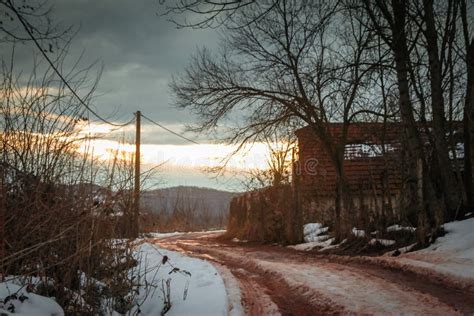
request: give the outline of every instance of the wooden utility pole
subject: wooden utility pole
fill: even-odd
[[[139,221],[140,199],[140,155],[141,133],[141,112],[137,110],[136,115],[136,137],[135,144],[136,142],[135,157],[135,170],[134,175],[135,173],[134,190],[134,206],[131,224],[132,224],[131,233],[131,237],[138,237],[139,231]]]

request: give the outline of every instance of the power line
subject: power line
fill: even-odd
[[[199,143],[176,132],[151,119],[143,114],[141,114],[141,116],[150,122],[171,133],[178,137],[183,139],[194,144],[200,145],[199,144]]]
[[[128,122],[121,124],[113,123],[113,126],[117,126],[118,128],[116,129],[129,125],[135,121],[135,117],[132,117]],[[114,130],[116,130],[115,128]]]
[[[33,34],[28,24],[14,6],[9,0],[10,8],[15,14],[32,40],[43,56],[61,80],[70,91],[89,112],[93,114],[96,118],[105,123],[117,127],[124,127],[130,124],[134,119],[133,117],[130,121],[125,123],[121,124],[114,123],[102,117],[87,104],[76,92],[70,85],[66,79],[57,68],[49,57],[43,49],[40,44],[36,38]],[[199,144],[199,143],[176,132],[162,125],[142,114],[142,117],[146,119],[152,123],[182,139],[195,144]]]
[[[129,122],[123,124],[119,124],[111,122],[102,117],[97,113],[88,105],[85,102],[76,92],[70,85],[69,83],[60,72],[46,53],[43,49],[40,44],[36,38],[33,34],[28,24],[14,6],[9,0],[10,8],[15,14],[32,40],[43,56],[61,80],[70,91],[79,101],[83,106],[97,118],[103,122],[110,125],[118,127],[123,127],[129,124]]]

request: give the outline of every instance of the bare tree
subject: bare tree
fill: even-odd
[[[333,4],[309,3],[297,4],[287,1],[180,1],[167,12],[177,14],[181,21],[173,20],[181,27],[223,27],[229,35],[219,61],[203,50],[183,78],[173,85],[183,107],[192,108],[191,103],[197,104],[194,109],[203,117],[201,129],[212,129],[236,108],[246,114],[246,123],[234,130],[236,137],[228,137],[232,141],[247,141],[272,127],[288,121],[303,122],[313,127],[317,135],[326,142],[325,146],[330,153],[339,178],[336,217],[340,219],[346,195],[346,204],[350,202],[341,159],[345,142],[344,136],[334,140],[323,126],[326,122],[341,121],[347,126],[351,121],[384,120],[401,121],[404,134],[402,145],[404,156],[402,169],[404,174],[402,206],[406,213],[419,212],[419,240],[424,243],[430,227],[434,236],[444,220],[458,216],[462,203],[472,204],[472,195],[473,75],[472,5],[467,1],[415,1],[395,0],[391,1],[365,0],[361,3],[344,0]],[[456,150],[459,141],[457,122],[463,119],[464,169],[462,178]],[[364,98],[366,82],[376,83],[381,92],[371,89],[372,95]],[[344,48],[350,41],[361,55],[350,55]],[[338,87],[349,102],[329,92],[331,87]],[[345,74],[350,85],[339,87]],[[311,13],[306,14],[294,8],[301,6]],[[398,102],[398,108],[388,107],[394,100]],[[339,103],[334,106],[326,98],[332,98]],[[202,81],[200,85],[193,86],[192,81]],[[339,28],[334,27],[334,21],[341,22]],[[343,33],[352,34],[343,40]],[[302,20],[307,27],[299,27]],[[367,51],[373,58],[367,59]],[[344,60],[341,55],[351,56]]]
[[[51,6],[48,1],[41,1],[35,0],[31,1],[19,0],[2,0],[0,3],[1,12],[0,23],[0,42],[16,42],[20,41],[25,42],[33,41],[27,30],[33,34],[36,40],[40,41],[44,45],[43,49],[48,53],[52,53],[62,47],[60,43],[69,39],[74,31],[71,26],[67,27],[55,23],[51,16]]]
[[[244,124],[232,129],[227,141],[238,143],[247,142],[273,128],[292,122],[307,123],[323,142],[335,167],[338,180],[336,218],[339,224],[342,210],[350,208],[349,189],[342,165],[345,139],[350,122],[363,112],[360,107],[369,89],[362,83],[372,70],[371,57],[367,51],[372,36],[357,19],[364,18],[359,12],[351,12],[348,19],[345,8],[338,3],[327,3],[272,1],[264,8],[256,7],[242,8],[233,14],[222,53],[218,56],[213,56],[205,50],[200,51],[183,76],[175,80],[172,87],[178,98],[178,106],[195,111],[202,119],[198,131],[213,129],[231,113],[238,111],[244,115]],[[336,121],[344,123],[343,135],[339,138],[331,134],[327,123]]]
[[[263,4],[253,0],[224,0],[220,1],[206,0],[189,0],[169,1],[163,0],[161,4],[165,6],[165,11],[163,15],[170,15],[179,16],[184,17],[179,20],[175,18],[170,19],[172,22],[179,27],[206,28],[214,28],[225,25],[232,20],[232,16],[243,8],[251,6],[267,6],[267,3]],[[194,19],[188,17],[190,13],[194,15]],[[263,13],[267,12],[270,8],[267,8]]]
[[[473,205],[474,201],[473,200],[474,190],[473,177],[474,153],[472,152],[474,132],[474,37],[472,27],[472,16],[469,20],[467,1],[461,1],[459,6],[463,39],[463,45],[464,49],[461,51],[465,61],[467,71],[466,78],[466,89],[463,115],[464,153],[464,164],[466,193],[469,205]]]
[[[452,217],[466,200],[468,185],[462,181],[455,154],[454,159],[450,158],[455,152],[453,134],[456,128],[456,120],[460,120],[462,113],[463,87],[468,86],[464,69],[455,61],[461,59],[468,60],[467,54],[461,57],[457,56],[457,46],[462,43],[458,25],[463,20],[462,3],[457,1],[438,2],[434,1],[395,1],[387,2],[366,0],[363,5],[372,22],[368,25],[382,41],[393,59],[397,81],[400,116],[404,129],[408,163],[407,178],[412,188],[405,201],[405,208],[414,207],[422,211],[420,215],[420,227],[433,226],[434,231],[438,230],[442,222],[448,217]],[[420,228],[420,239],[425,239],[425,232]],[[469,133],[465,127],[464,137],[469,141]],[[425,145],[426,141],[431,144],[432,152]],[[422,182],[421,175],[416,170],[422,170]],[[467,167],[465,172],[470,173]]]
[[[261,136],[260,142],[264,144],[267,150],[266,165],[242,171],[242,170],[235,171],[237,179],[244,174],[241,184],[249,191],[262,188],[269,186],[278,186],[290,183],[291,177],[291,160],[292,152],[295,147],[295,137],[291,133],[286,136],[280,136],[276,133],[273,133]]]
[[[114,153],[115,158],[106,163],[95,156],[90,142],[93,136],[83,132],[90,125],[87,106],[91,100],[100,75],[94,75],[92,67],[78,68],[79,61],[64,74],[58,75],[58,69],[65,69],[70,39],[66,30],[52,27],[47,2],[0,0],[0,45],[3,52],[10,52],[9,56],[2,55],[0,81],[0,210],[2,230],[1,243],[5,248],[0,259],[1,277],[9,276],[21,279],[22,284],[41,295],[53,296],[68,314],[98,314],[113,310],[125,314],[134,306],[122,304],[128,298],[133,305],[137,285],[137,271],[129,271],[136,263],[130,243],[118,244],[115,239],[119,234],[131,201],[130,157],[121,153]],[[33,67],[18,66],[16,51],[18,42],[35,41],[43,51],[32,57]],[[76,89],[86,92],[80,100],[75,93]]]

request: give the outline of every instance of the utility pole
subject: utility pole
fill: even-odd
[[[139,231],[139,220],[140,198],[140,155],[141,133],[141,112],[137,110],[136,115],[136,137],[135,144],[136,142],[135,157],[135,164],[134,199],[134,206],[131,223],[132,225],[131,233],[132,237],[138,237]]]

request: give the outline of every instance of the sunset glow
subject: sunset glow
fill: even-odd
[[[251,169],[256,168],[263,169],[267,167],[268,147],[265,143],[256,143],[248,146],[233,154],[237,150],[237,145],[215,144],[206,143],[208,144],[192,144],[186,145],[164,144],[141,144],[141,164],[151,166],[165,163],[167,167],[178,167],[198,169],[221,166],[226,162],[226,167],[234,169]],[[119,153],[134,154],[135,150],[135,145],[104,138],[111,136],[114,132],[114,127],[109,125],[86,122],[88,123],[78,126],[78,134],[82,137],[88,137],[87,141],[82,142],[79,148],[80,153],[87,153],[101,160],[109,160]],[[129,126],[130,131],[134,131],[134,125]]]
[[[262,143],[256,143],[229,158],[230,155],[236,150],[236,146],[220,144],[179,145],[159,144],[141,144],[141,154],[142,164],[147,165],[155,165],[164,163],[168,166],[200,169],[201,168],[221,166],[228,158],[227,167],[237,169],[265,168],[268,150],[266,145]],[[135,151],[135,145],[131,144],[124,144],[116,141],[104,139],[93,139],[83,143],[78,150],[84,153],[88,152],[96,158],[104,160],[112,159],[117,152],[121,153],[123,152],[133,154]]]

